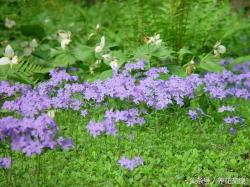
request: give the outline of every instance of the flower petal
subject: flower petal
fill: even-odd
[[[4,53],[5,57],[12,58],[14,56],[14,52],[13,48],[9,45],[7,45],[7,47],[5,49],[5,55]]]
[[[2,57],[1,59],[0,57],[0,65],[6,65],[10,63],[10,59],[6,57]]]
[[[11,61],[10,63],[13,64],[17,64],[18,62],[18,57],[16,56],[14,56]]]

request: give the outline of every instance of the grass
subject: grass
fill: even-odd
[[[75,144],[75,149],[64,151],[59,150],[55,151],[48,150],[39,156],[26,157],[21,153],[10,153],[13,161],[11,169],[7,172],[3,170],[0,171],[0,186],[109,186],[161,186],[173,184],[190,184],[192,179],[198,180],[199,177],[205,177],[211,180],[215,179],[233,177],[250,179],[250,138],[249,136],[250,130],[249,126],[238,128],[237,132],[234,136],[229,134],[229,127],[221,122],[214,122],[209,118],[202,120],[200,123],[194,122],[187,117],[187,109],[183,108],[173,108],[163,111],[149,114],[145,116],[147,123],[143,126],[127,127],[123,124],[119,124],[119,134],[115,137],[103,135],[96,138],[91,137],[86,130],[85,126],[92,117],[91,114],[84,118],[77,113],[72,111],[58,111],[56,114],[56,120],[60,129],[60,133],[65,137],[72,137]],[[122,155],[130,157],[140,155],[145,161],[144,166],[140,166],[131,172],[120,167],[117,162]],[[250,102],[245,101],[238,101],[244,117],[248,120]],[[219,114],[214,113],[214,118]]]

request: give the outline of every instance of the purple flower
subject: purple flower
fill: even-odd
[[[88,115],[88,110],[84,109],[86,110],[82,110],[81,112],[81,116],[86,117],[87,113]]]
[[[63,150],[67,150],[75,147],[74,146],[74,145],[71,139],[64,139],[63,137],[59,137],[57,140],[57,142],[61,147]]]
[[[99,80],[92,82],[79,82],[77,76],[70,76],[63,67],[55,69],[50,72],[51,78],[47,81],[40,84],[33,88],[31,86],[17,83],[11,84],[5,81],[0,82],[0,97],[9,99],[3,100],[2,109],[7,110],[21,117],[17,119],[10,116],[0,119],[0,140],[10,139],[12,150],[20,150],[28,156],[35,154],[41,154],[46,148],[55,149],[57,144],[66,149],[73,146],[71,140],[55,139],[58,129],[55,121],[45,114],[49,110],[55,110],[59,109],[67,110],[71,109],[80,112],[82,116],[87,116],[87,111],[81,108],[97,108],[97,106],[102,106],[110,99],[126,103],[127,101],[135,106],[142,105],[146,105],[152,109],[157,110],[161,110],[173,105],[184,106],[184,100],[192,100],[197,94],[197,88],[201,89],[212,98],[223,100],[225,98],[232,97],[250,99],[250,69],[237,71],[237,74],[227,70],[222,73],[207,73],[204,75],[193,74],[184,78],[177,76],[171,76],[166,80],[160,79],[160,74],[169,72],[165,67],[145,69],[146,61],[140,60],[135,63],[127,63],[123,70],[115,72],[111,78],[103,81]],[[90,121],[86,128],[90,134],[95,137],[104,133],[108,135],[116,135],[117,131],[115,126],[117,122],[121,122],[129,126],[142,125],[146,122],[142,116],[144,113],[135,108],[125,110],[123,109],[118,110],[112,109],[105,112],[103,121],[98,122]],[[234,124],[245,121],[238,117],[228,117],[223,120],[229,124]],[[204,113],[197,109],[188,112],[192,120],[194,120]],[[234,110],[226,106],[218,111],[223,111]],[[113,106],[111,102],[109,106]]]
[[[18,119],[11,117],[7,117],[0,119],[0,141],[10,137],[11,142],[11,146],[12,150],[20,150],[24,152],[26,156],[30,156],[34,154],[41,154],[44,148],[56,149],[56,142],[54,141],[54,137],[58,131],[57,125],[54,120],[45,114],[41,114],[37,119],[31,118],[24,118]]]
[[[133,158],[132,160],[131,158],[131,160],[123,156],[122,156],[120,160],[118,160],[118,163],[122,166],[131,171],[133,170],[140,165],[143,165],[144,162],[141,157],[138,156]]]
[[[95,137],[99,135],[106,130],[105,129],[105,128],[103,124],[99,123],[95,123],[95,122],[91,120],[87,126],[87,129],[92,136]]]
[[[77,71],[77,68],[75,67],[70,67],[70,71],[75,72]]]
[[[245,62],[240,64],[236,64],[233,68],[233,71],[239,73],[248,73],[250,70],[250,61]]]
[[[106,132],[107,135],[111,135],[115,136],[117,132],[117,129],[116,129],[114,121],[112,119],[108,119],[108,118],[98,123],[95,123],[95,122],[91,120],[87,126],[87,128],[90,134],[94,137],[95,137],[99,135],[101,135],[101,133]]]
[[[236,129],[234,128],[230,128],[230,134],[233,135],[236,133]]]
[[[197,112],[193,110],[189,110],[188,114],[192,120],[196,120],[198,116]]]
[[[11,158],[9,157],[2,157],[4,158],[0,158],[0,170],[2,168],[9,169],[11,165]]]
[[[232,116],[234,117],[228,117],[224,118],[224,122],[227,124],[234,124],[243,123],[244,122],[244,118],[243,120],[242,118],[237,116]]]

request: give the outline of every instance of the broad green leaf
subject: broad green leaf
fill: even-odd
[[[175,65],[171,64],[167,65],[167,67],[171,74],[176,75],[183,77],[186,77],[187,75],[184,69],[180,66]]]
[[[66,53],[62,54],[61,54],[55,57],[52,63],[53,63],[53,67],[65,67],[69,65],[71,65],[75,63],[75,57],[70,54]]]
[[[173,51],[172,49],[164,47],[165,46],[160,46],[155,48],[154,49],[154,50],[152,54],[152,56],[154,56],[160,59],[161,60],[170,59],[174,58],[172,55]]]
[[[139,47],[138,47],[135,52],[134,57],[137,59],[143,59],[147,61],[150,61],[151,55],[152,57],[152,52],[150,46],[148,45],[143,45]]]
[[[214,61],[205,61],[207,62],[203,62],[198,66],[202,69],[210,72],[216,72],[218,73],[223,71],[223,67],[218,63],[220,62]]]
[[[216,72],[218,73],[223,71],[225,69],[221,66],[220,61],[222,59],[217,58],[212,55],[208,56],[204,59],[204,60],[200,62],[199,67],[200,68],[203,70],[205,70],[211,72]]]
[[[75,56],[76,60],[81,61],[86,61],[90,60],[94,58],[94,51],[93,47],[89,47],[84,45],[77,45],[73,50],[73,55]]]
[[[250,61],[250,55],[245,56],[239,57],[235,59],[234,60],[233,64],[239,64],[246,61]]]
[[[99,74],[101,75],[96,76],[96,78],[101,80],[105,80],[111,77],[112,77],[113,73],[113,70],[107,70],[101,73]]]
[[[127,61],[126,57],[122,51],[115,51],[111,53],[113,54],[112,55],[119,60],[118,61],[119,66],[121,66]]]

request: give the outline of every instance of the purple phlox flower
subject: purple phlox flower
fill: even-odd
[[[81,111],[81,116],[85,117],[88,113],[88,110],[86,109]]]
[[[9,137],[11,141],[11,146],[12,150],[22,150],[27,156],[31,156],[33,154],[41,154],[42,150],[45,148],[55,149],[56,143],[54,140],[54,137],[58,130],[58,129],[54,120],[45,114],[43,114],[36,119],[30,118],[16,119],[12,117],[7,117],[0,119],[0,139],[2,140]]]
[[[131,160],[127,158],[124,156],[122,156],[118,162],[121,166],[126,168],[127,169],[131,171],[133,170],[140,165],[143,165],[144,163],[143,159],[140,157],[139,156],[135,157],[132,159]]]
[[[232,127],[230,129],[230,134],[233,135],[236,133],[236,129]]]
[[[57,143],[60,145],[63,150],[67,150],[75,147],[74,146],[72,139],[68,138],[69,139],[64,139],[63,137],[59,137],[57,140]]]
[[[98,136],[99,135],[100,135],[105,132],[107,135],[111,135],[115,136],[117,132],[117,129],[116,129],[114,121],[111,119],[107,118],[100,122],[96,123],[92,120],[91,120],[87,126],[87,128],[90,134],[94,137]]]
[[[2,157],[4,158],[0,158],[0,170],[1,168],[10,169],[11,163],[11,158],[9,157]]]
[[[227,111],[231,112],[235,111],[235,108],[231,106],[223,106],[219,108],[218,111],[218,112],[223,113],[221,112]]]
[[[239,64],[234,65],[232,70],[235,72],[240,73],[248,73],[250,70],[250,61],[249,61]]]
[[[75,72],[78,70],[77,68],[72,66],[71,68],[70,66],[70,71]]]
[[[188,113],[188,114],[192,120],[196,120],[198,116],[198,113],[197,112],[193,110],[189,110]]]
[[[107,110],[105,113],[105,117],[108,119],[112,119],[116,122],[120,121],[124,121],[128,126],[132,126],[136,124],[143,125],[145,122],[144,118],[141,118],[139,115],[139,111],[137,109],[133,109],[118,111],[119,110],[115,111],[112,108],[111,110]]]
[[[87,126],[87,128],[90,134],[94,137],[98,136],[99,135],[106,130],[105,129],[105,128],[103,124],[99,123],[95,123],[95,122],[91,120]]]
[[[159,68],[152,68],[148,70],[148,71],[144,73],[145,76],[153,78],[159,78],[159,77],[161,73],[165,74],[169,72],[167,68],[166,67],[163,67]]]
[[[236,116],[232,116],[234,117],[228,117],[224,118],[224,122],[227,124],[234,124],[243,123],[244,121],[244,119],[240,117]]]

